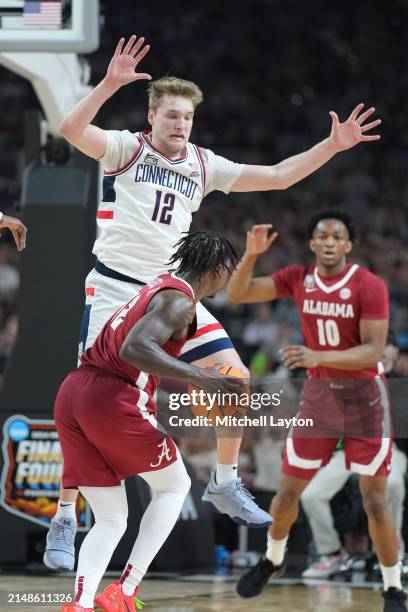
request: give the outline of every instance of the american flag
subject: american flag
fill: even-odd
[[[25,0],[23,16],[23,22],[24,26],[35,26],[40,27],[44,26],[55,27],[61,27],[62,19],[61,8],[61,0]]]

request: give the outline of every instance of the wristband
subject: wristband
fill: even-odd
[[[4,214],[5,213],[0,212],[0,223],[2,221]]]

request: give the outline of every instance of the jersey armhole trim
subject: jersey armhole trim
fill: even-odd
[[[192,145],[196,153],[199,163],[201,171],[202,180],[203,188],[203,195],[205,194],[207,178],[206,173],[206,169],[204,160],[200,147],[196,145]]]
[[[143,143],[139,136],[135,135],[138,141],[139,145],[137,149],[130,160],[123,166],[121,168],[111,171],[104,171],[104,175],[106,176],[110,176],[120,174],[124,172],[131,167],[132,164],[136,162],[136,161],[140,155],[143,147]]]

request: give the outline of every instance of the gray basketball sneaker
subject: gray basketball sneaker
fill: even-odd
[[[50,569],[56,571],[73,570],[75,562],[75,552],[74,541],[77,529],[77,521],[74,519],[61,518],[59,519],[52,519],[46,540],[46,549],[43,558],[43,563]]]
[[[266,512],[257,506],[252,495],[243,486],[239,477],[226,484],[218,485],[215,481],[215,470],[201,500],[208,506],[211,511],[228,515],[235,522],[241,525],[254,528],[261,528],[269,526],[272,522],[271,516]]]

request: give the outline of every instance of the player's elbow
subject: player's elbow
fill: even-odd
[[[286,190],[293,185],[295,181],[290,181],[286,173],[281,169],[279,165],[277,165],[272,167],[272,175],[271,179],[272,185],[272,189],[277,190]]]
[[[68,140],[69,139],[70,131],[71,131],[70,128],[69,123],[64,119],[60,125],[59,130],[59,134]]]
[[[78,136],[78,131],[73,127],[72,122],[65,118],[60,125],[59,130],[59,134],[69,142],[74,145],[74,141]]]
[[[137,346],[134,342],[130,343],[125,340],[119,352],[119,356],[121,360],[138,368],[137,355],[141,352],[137,350]]]
[[[374,342],[370,343],[370,361],[373,362],[369,365],[375,366],[383,359],[385,347],[385,343],[381,342]]]

